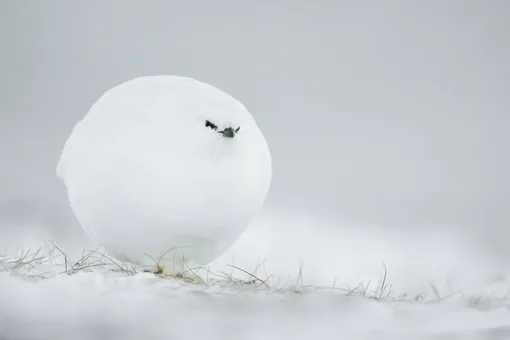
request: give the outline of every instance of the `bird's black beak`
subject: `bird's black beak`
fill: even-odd
[[[231,127],[227,128],[222,131],[218,131],[224,136],[222,137],[230,138],[234,138],[236,131]]]

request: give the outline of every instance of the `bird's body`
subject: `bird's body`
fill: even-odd
[[[71,206],[81,224],[93,240],[104,246],[114,256],[125,261],[149,264],[171,249],[158,264],[167,272],[181,271],[184,260],[197,265],[204,265],[214,260],[229,248],[247,227],[264,202],[271,180],[271,159],[267,143],[253,118],[243,105],[224,92],[210,85],[188,78],[173,76],[154,76],[138,78],[121,84],[106,92],[93,106],[85,118],[75,127],[64,148],[57,170],[58,175],[66,185]]]

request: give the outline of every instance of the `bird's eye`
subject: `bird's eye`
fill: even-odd
[[[206,120],[205,122],[205,126],[211,128],[213,130],[217,130],[217,126],[209,121],[210,120]]]

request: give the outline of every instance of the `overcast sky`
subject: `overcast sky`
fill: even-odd
[[[474,233],[487,233],[494,242],[509,233],[510,155],[510,3],[506,1],[408,1],[151,1],[32,1],[0,1],[0,207],[11,217],[33,215],[37,209],[54,217],[68,218],[70,212],[64,190],[56,178],[55,169],[61,149],[72,128],[104,91],[126,80],[143,75],[172,74],[193,77],[219,87],[243,102],[255,117],[273,150],[274,176],[267,207],[294,209],[353,223],[375,223],[394,228],[455,227]]]

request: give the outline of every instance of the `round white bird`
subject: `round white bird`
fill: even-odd
[[[222,255],[247,228],[254,217],[262,208],[270,186],[272,173],[271,157],[267,142],[251,114],[241,103],[228,94],[211,85],[186,77],[164,75],[137,78],[121,84],[104,93],[74,129],[65,144],[56,172],[66,186],[70,204],[80,224],[93,241],[103,246],[108,253],[120,260],[152,267],[152,270],[173,274],[186,270],[185,265],[206,265]]]

